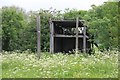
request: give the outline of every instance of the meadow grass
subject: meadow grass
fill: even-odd
[[[2,79],[2,54],[0,54],[0,79]]]
[[[116,51],[112,51],[108,52],[102,52],[104,53],[99,52],[93,55],[83,55],[83,53],[75,54],[71,54],[71,55],[59,53],[55,54],[51,54],[46,52],[41,54],[41,58],[38,60],[34,53],[22,52],[23,53],[10,52],[12,53],[5,52],[1,55],[2,57],[2,78],[117,78],[118,76],[118,52]]]

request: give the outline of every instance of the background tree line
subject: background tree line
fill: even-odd
[[[87,11],[83,10],[78,10],[74,9],[70,10],[69,8],[64,10],[64,14],[60,11],[55,9],[54,10],[50,9],[51,10],[45,10],[41,9],[37,11],[33,11],[25,12],[25,10],[21,8],[13,6],[7,7],[9,6],[5,6],[0,9],[0,13],[2,12],[1,16],[2,20],[1,25],[2,23],[2,29],[0,30],[0,34],[2,34],[1,39],[2,37],[2,49],[7,51],[20,50],[25,50],[29,49],[32,51],[36,51],[36,41],[37,37],[36,32],[36,14],[40,13],[39,14],[41,17],[41,45],[42,51],[49,51],[49,44],[50,40],[49,39],[50,35],[49,26],[49,20],[50,18],[55,19],[76,19],[76,17],[80,17],[78,18],[83,19],[86,21],[86,25],[88,25],[88,31],[92,36],[93,34],[94,40],[93,38],[94,43],[97,43],[99,47],[98,48],[102,50],[108,50],[117,49],[119,45],[118,44],[118,22],[119,24],[118,19],[119,15],[118,10],[118,3],[116,2],[107,2],[99,6],[91,5],[92,9],[91,9]]]

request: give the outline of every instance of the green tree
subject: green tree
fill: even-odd
[[[25,23],[23,22],[25,22],[24,19],[24,11],[20,8],[12,6],[10,7],[2,7],[2,46],[3,50],[15,50],[13,49],[18,48],[18,45],[17,45],[19,41],[19,35],[18,37],[19,33],[23,27]]]
[[[64,19],[76,19],[76,17],[79,17],[80,19],[84,19],[82,18],[86,15],[87,11],[83,10],[81,10],[71,9],[70,11],[69,7],[67,10],[66,8],[63,14]]]
[[[118,14],[119,16],[118,11],[118,4],[115,2],[107,2],[99,6],[92,5],[92,9],[88,11],[86,15],[84,16],[85,20],[89,21],[88,22],[89,30],[90,34],[94,35],[94,40],[98,45],[99,43],[99,48],[102,49],[106,49],[106,50],[110,49],[110,50],[118,47],[118,31],[117,18]]]

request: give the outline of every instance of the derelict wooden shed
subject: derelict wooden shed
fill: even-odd
[[[62,52],[69,53],[69,51],[71,51],[75,50],[76,52],[78,51],[84,52],[86,53],[87,51],[88,53],[91,48],[91,44],[88,39],[89,39],[89,35],[86,30],[87,28],[88,27],[84,25],[84,20],[79,20],[77,17],[76,20],[50,20],[50,51],[51,53],[55,53]]]

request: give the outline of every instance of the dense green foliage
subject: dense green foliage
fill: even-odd
[[[53,10],[44,10],[40,9],[39,11],[31,11],[26,13],[23,9],[17,7],[11,6],[13,7],[2,7],[2,9],[0,9],[0,13],[2,11],[2,43],[3,50],[25,50],[29,49],[33,51],[36,51],[36,29],[36,14],[40,13],[39,14],[41,17],[41,29],[42,33],[41,38],[41,45],[42,51],[49,51],[49,39],[50,35],[49,26],[49,20],[50,18],[55,19],[74,19],[78,16],[81,20],[82,19],[86,20],[86,25],[88,25],[88,30],[90,34],[94,36],[94,37],[93,41],[99,45],[99,49],[104,50],[109,50],[116,49],[118,46],[118,16],[119,18],[118,9],[118,3],[113,2],[115,3],[107,2],[109,3],[105,3],[99,6],[92,5],[92,9],[91,9],[87,11],[72,9],[73,10],[66,9],[63,14],[61,11]]]
[[[87,15],[90,15],[86,17],[88,21],[87,20],[90,29],[89,30],[90,33],[94,35],[94,40],[97,44],[101,44],[99,46],[99,48],[108,50],[109,48],[110,50],[118,47],[118,26],[119,28],[118,23],[118,15],[119,17],[118,10],[118,3],[104,3],[104,4],[100,6],[94,6],[96,5],[91,6],[93,7],[93,9],[88,11]]]
[[[2,10],[2,31],[3,29],[2,34],[2,41],[3,45],[2,43],[3,50],[13,50],[19,48],[20,46],[18,45],[22,44],[18,42],[20,42],[20,37],[21,35],[20,34],[25,26],[25,22],[26,22],[24,18],[24,13],[22,9],[15,7],[3,7]]]
[[[2,60],[2,78],[118,78],[118,54],[120,54],[116,51],[110,51],[106,52],[102,52],[104,53],[98,52],[94,55],[89,55],[77,54],[65,55],[61,53],[55,54],[46,53],[42,53],[40,60],[37,59],[35,55],[28,52],[22,52],[22,54],[20,53],[14,52],[10,52],[12,54],[9,54],[9,52],[5,52],[4,51],[3,55],[0,55],[1,58],[1,56],[3,57]]]

